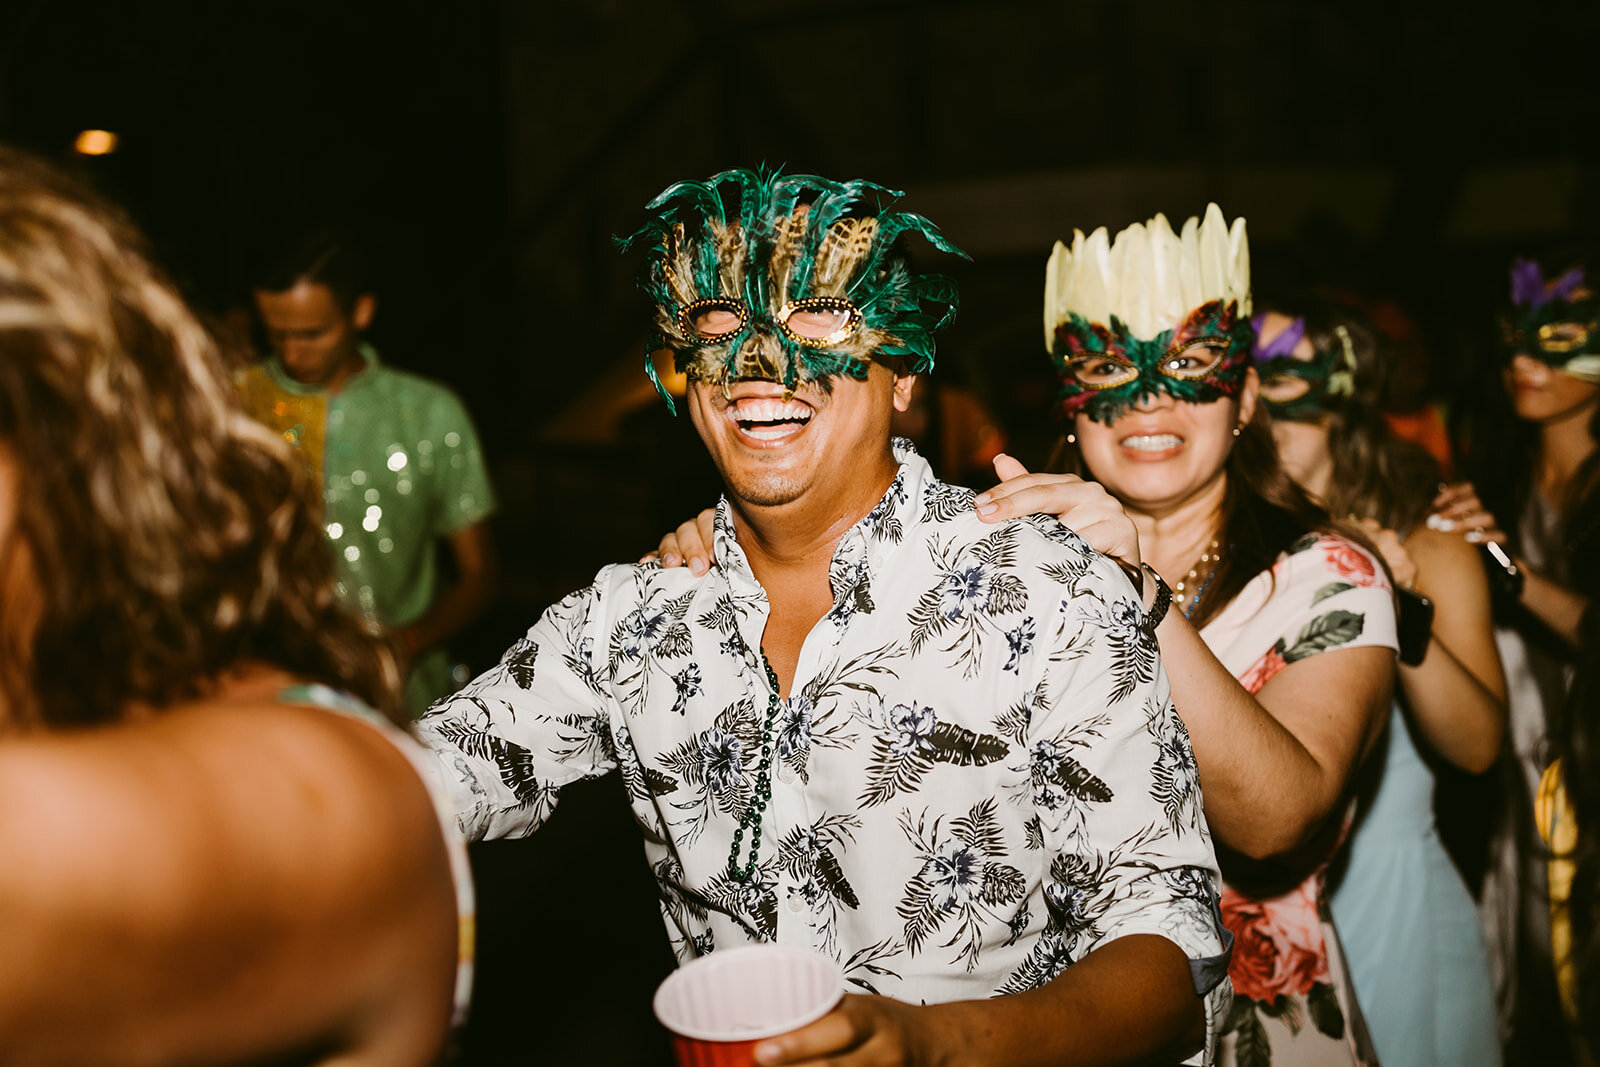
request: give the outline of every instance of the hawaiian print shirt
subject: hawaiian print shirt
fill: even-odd
[[[1167,937],[1187,953],[1213,1036],[1225,1017],[1229,994],[1215,855],[1203,816],[1195,762],[1135,592],[1117,566],[1051,517],[982,524],[967,491],[941,483],[908,444],[896,441],[900,470],[881,502],[840,540],[830,567],[833,607],[805,639],[789,697],[778,704],[770,734],[764,730],[772,694],[759,650],[770,606],[736,540],[726,500],[718,507],[714,568],[704,577],[651,565],[607,566],[592,586],[551,607],[501,663],[418,721],[419,735],[441,755],[469,838],[527,835],[548,816],[564,783],[618,769],[627,787],[659,886],[664,922],[680,960],[762,939],[807,945],[837,957],[854,988],[920,1003],[1021,992],[1044,984],[1099,945],[1136,932]],[[772,746],[772,794],[760,827],[759,867],[746,883],[729,878],[729,850],[767,745]]]

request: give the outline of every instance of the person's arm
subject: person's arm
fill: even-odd
[[[411,657],[448,640],[476,619],[493,599],[498,585],[499,563],[488,523],[481,521],[450,533],[446,539],[454,558],[457,581],[439,594],[423,617],[398,631],[399,641]]]
[[[0,1003],[0,1046],[8,1063],[272,1062],[319,1048],[349,1064],[433,1064],[449,1030],[459,936],[454,887],[437,815],[414,769],[392,743],[370,726],[326,711],[275,705],[194,708],[131,724],[0,743]]]
[[[1530,567],[1522,557],[1513,558],[1524,579],[1519,602],[1539,619],[1552,631],[1575,648],[1580,646],[1580,629],[1585,615],[1591,607],[1589,598],[1554,581]],[[1428,519],[1430,528],[1459,534],[1470,544],[1489,542],[1506,545],[1510,538],[1500,527],[1496,518],[1483,504],[1470,481],[1447,486],[1434,501],[1434,512]]]
[[[614,568],[605,568],[594,585],[553,605],[497,664],[455,694],[438,701],[413,726],[419,739],[434,751],[464,834],[471,840],[531,835],[554,810],[560,788],[574,780],[599,776],[617,767],[609,717],[611,703],[598,655],[605,656],[608,636],[596,629],[603,610],[604,589]]]
[[[1435,604],[1430,641],[1421,664],[1399,666],[1399,680],[1409,711],[1428,744],[1447,761],[1471,773],[1481,773],[1491,767],[1499,754],[1506,726],[1505,680],[1493,636],[1489,588],[1477,550],[1456,535],[1420,528],[1412,533],[1405,546],[1417,569],[1415,588]]]
[[[1387,720],[1394,675],[1394,651],[1379,647],[1347,648],[1300,656],[1251,694],[1220,662],[1174,604],[1156,632],[1175,702],[1188,730],[1201,771],[1207,818],[1221,843],[1257,860],[1288,851],[1312,836],[1341,800],[1350,774]],[[1072,529],[1091,533],[1090,544],[1129,563],[1139,560],[1137,536],[1125,514],[1120,522],[1107,508],[1117,503],[1099,486],[1068,475],[1028,475],[1016,461],[996,468],[1007,480],[976,499],[980,518],[992,522],[1034,513],[1053,514]],[[1388,629],[1393,629],[1392,605],[1373,605],[1376,610],[1389,612]],[[1146,581],[1145,603],[1151,603],[1155,588]],[[1375,600],[1388,601],[1387,588]]]
[[[1183,951],[1162,936],[1134,935],[1103,944],[1038,990],[983,1000],[918,1006],[882,997],[847,995],[839,1008],[812,1025],[756,1046],[755,1061],[762,1065],[821,1063],[843,1067],[902,1065],[924,1067],[1068,1067],[1178,1061],[1203,1043],[1205,1022]]]
[[[1260,860],[1292,850],[1313,835],[1344,796],[1349,777],[1382,728],[1390,705],[1395,658],[1392,648],[1373,646],[1324,651],[1281,667],[1253,696],[1227,670],[1181,613],[1174,608],[1156,631],[1178,709],[1187,727],[1199,765],[1207,818],[1219,841],[1246,856]]]
[[[1589,599],[1531,569],[1523,559],[1515,557],[1515,562],[1525,577],[1520,602],[1554,632],[1575,648],[1579,646],[1582,623],[1591,606]]]

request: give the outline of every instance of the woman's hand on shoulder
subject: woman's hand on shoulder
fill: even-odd
[[[1375,519],[1362,519],[1357,524],[1381,555],[1396,583],[1403,588],[1413,588],[1417,582],[1418,568],[1396,531],[1383,527]]]
[[[1434,500],[1425,525],[1430,529],[1446,532],[1461,532],[1468,542],[1477,544],[1489,541],[1505,544],[1508,540],[1507,534],[1499,527],[1497,519],[1481,501],[1472,483],[1464,481],[1444,486]]]
[[[1002,482],[974,499],[978,514],[983,521],[994,522],[1036,514],[1053,515],[1081,536],[1093,549],[1137,568],[1141,558],[1136,529],[1120,503],[1099,484],[1068,474],[1032,474],[1014,458],[1002,453],[993,460],[996,471]]]
[[[704,575],[714,561],[713,553],[715,509],[705,509],[692,519],[685,522],[662,538],[656,551],[641,557],[640,563],[659,561],[661,567],[670,568],[686,565],[694,575]]]

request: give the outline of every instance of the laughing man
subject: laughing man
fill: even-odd
[[[1143,606],[1125,574],[1052,519],[982,524],[966,491],[943,484],[888,424],[934,361],[933,333],[954,318],[955,290],[946,279],[912,273],[896,239],[914,232],[945,252],[959,252],[925,218],[891,209],[898,195],[873,184],[737,170],[666,189],[628,246],[647,250],[642,286],[657,304],[655,348],[670,347],[687,378],[689,416],[725,480],[709,574],[645,564],[605,567],[592,586],[554,605],[497,666],[418,724],[447,767],[465,831],[474,838],[528,835],[550,814],[562,785],[615,770],[623,776],[659,887],[667,931],[680,960],[760,940],[800,944],[836,957],[856,992],[825,1018],[756,1048],[760,1064],[1045,1064],[1207,1060],[1227,1005],[1226,952],[1214,903],[1218,879],[1189,740],[1174,712],[1151,632],[1166,602]]]

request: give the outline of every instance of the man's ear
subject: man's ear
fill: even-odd
[[[893,405],[895,410],[905,412],[909,409],[913,388],[918,379],[918,375],[896,375],[893,390]]]
[[[351,320],[352,324],[357,331],[364,331],[369,327],[375,315],[376,309],[376,296],[370,292],[357,297],[352,309]]]

